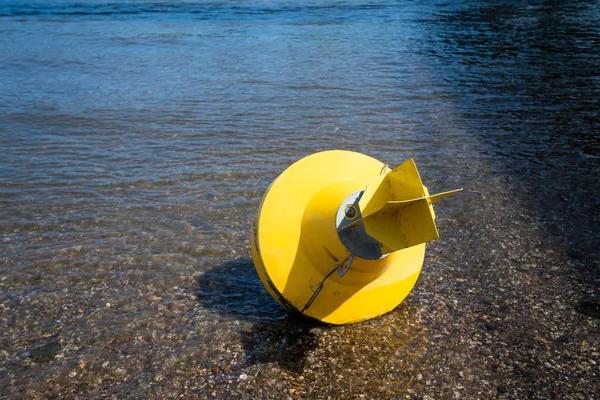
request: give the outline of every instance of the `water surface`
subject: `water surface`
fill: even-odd
[[[598,397],[599,329],[593,306],[599,297],[600,13],[597,2],[468,2],[324,1],[295,4],[266,0],[226,2],[27,2],[7,1],[0,4],[0,272],[0,373],[0,395],[8,397],[158,397],[172,396],[274,398],[290,397],[443,398]],[[444,201],[436,210],[442,238],[429,246],[423,273],[411,296],[395,312],[369,323],[331,329],[288,316],[263,290],[249,259],[248,230],[262,194],[279,173],[298,158],[330,148],[363,152],[394,166],[413,156],[429,189],[437,191],[464,186],[462,195]]]

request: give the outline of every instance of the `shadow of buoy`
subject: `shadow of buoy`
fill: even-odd
[[[260,281],[250,258],[231,260],[207,270],[196,278],[197,282],[196,296],[199,303],[207,310],[215,313],[227,320],[236,320],[246,322],[240,332],[240,339],[244,349],[246,362],[251,365],[275,362],[285,369],[294,372],[302,372],[307,361],[307,354],[318,346],[318,334],[320,330],[326,329],[327,325],[300,315],[286,312],[268,293]]]
[[[284,319],[287,314],[272,298],[264,288],[256,273],[251,258],[231,260],[207,270],[196,278],[197,284],[196,296],[200,304],[207,310],[214,312],[224,318],[252,322],[278,321]]]

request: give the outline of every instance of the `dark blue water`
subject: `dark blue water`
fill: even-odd
[[[395,2],[323,1],[291,3],[269,0],[224,2],[43,2],[4,1],[0,5],[0,286],[4,331],[0,338],[3,395],[14,397],[28,388],[39,394],[91,393],[93,397],[134,390],[132,397],[174,394],[265,397],[290,389],[316,397],[366,394],[370,398],[429,393],[448,397],[454,393],[424,369],[405,375],[394,372],[418,365],[447,365],[428,343],[414,344],[416,351],[404,350],[409,337],[430,337],[432,323],[420,318],[425,309],[443,319],[419,293],[444,293],[447,303],[481,304],[467,293],[497,293],[514,265],[540,278],[540,282],[519,281],[504,288],[517,298],[533,286],[542,291],[561,286],[565,307],[574,308],[569,299],[598,295],[600,211],[600,11],[598,2]],[[406,309],[377,322],[379,331],[403,326],[403,339],[394,343],[363,326],[337,333],[362,348],[381,347],[386,360],[422,358],[394,370],[384,362],[360,363],[372,353],[364,349],[348,361],[362,378],[346,388],[323,377],[314,359],[342,359],[351,352],[311,333],[307,352],[264,344],[285,339],[295,325],[264,293],[249,264],[248,229],[263,192],[282,169],[303,156],[326,149],[346,149],[366,153],[394,166],[413,156],[430,191],[464,187],[460,200],[449,201],[437,212],[443,240],[431,248],[431,262]],[[525,385],[538,394],[537,384],[516,381],[485,391],[473,382],[471,397],[524,396],[516,388]],[[31,363],[30,350],[51,340],[62,344],[60,356],[50,364]],[[466,367],[482,371],[472,381],[500,382],[506,378],[497,370],[474,361]],[[274,385],[291,364],[293,380],[305,375],[317,389],[312,393],[303,383]],[[464,321],[447,315],[457,326],[453,335],[471,335],[475,319]],[[533,306],[522,297],[523,310],[513,309],[520,322]],[[465,278],[471,285],[458,293],[445,290]],[[555,324],[562,311],[558,311],[534,324]],[[559,389],[571,394],[579,381],[572,379]],[[510,342],[509,346],[529,348],[533,358],[541,348]],[[329,363],[329,370],[345,375],[345,366]],[[543,276],[556,265],[563,267],[552,279]],[[466,349],[472,360],[488,357]],[[528,259],[532,253],[556,259]],[[249,383],[244,374],[264,381]],[[445,276],[446,283],[434,283],[437,276]]]

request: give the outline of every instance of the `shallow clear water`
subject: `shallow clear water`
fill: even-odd
[[[418,365],[443,366],[456,343],[438,337],[432,346],[436,324],[455,327],[447,336],[475,337],[489,300],[478,302],[483,293],[498,299],[516,298],[521,306],[502,318],[523,321],[540,297],[528,298],[529,290],[543,294],[554,287],[561,302],[551,315],[532,320],[531,325],[574,324],[569,330],[597,341],[595,320],[563,311],[575,309],[580,298],[598,298],[600,107],[600,13],[597,2],[464,2],[371,2],[337,1],[289,3],[269,0],[236,2],[3,2],[0,6],[0,267],[3,395],[16,396],[25,392],[103,396],[126,392],[138,397],[178,394],[265,397],[281,394],[315,396],[388,396],[461,393],[477,397],[521,396],[540,391],[533,379],[511,381],[503,367],[486,367],[474,360],[488,357],[475,351],[445,376],[459,380],[458,371],[479,371],[462,390],[434,378],[443,374],[433,367],[405,373]],[[428,187],[435,191],[463,187],[466,191],[436,208],[443,238],[431,246],[422,276],[412,296],[395,312],[373,323],[329,330],[289,318],[263,291],[249,260],[248,230],[256,208],[269,183],[293,161],[326,148],[363,152],[394,166],[413,156]],[[527,354],[495,357],[533,367],[546,348],[495,338]],[[593,393],[590,371],[571,382],[555,370],[556,391]],[[50,363],[30,361],[32,349],[56,341],[63,346]],[[581,351],[568,360],[599,359],[574,339],[556,352]],[[321,375],[327,371],[343,375],[350,364],[361,378],[349,386]],[[436,313],[436,304],[470,304],[460,313],[472,319]],[[519,275],[517,270],[535,281],[503,287],[503,279]],[[353,350],[325,338],[339,335]],[[508,337],[524,333],[516,323]],[[403,338],[394,342],[390,329]],[[543,275],[557,267],[552,279]]]

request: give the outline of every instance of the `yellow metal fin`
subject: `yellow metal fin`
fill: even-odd
[[[389,253],[439,238],[439,234],[435,225],[435,214],[431,203],[462,190],[462,189],[444,192],[431,196],[423,184],[413,159],[409,159],[402,164],[389,172],[386,168],[368,184],[358,204],[360,209],[361,218],[348,225],[348,227],[363,224],[368,235],[381,243],[383,253]]]
[[[408,200],[426,196],[425,190],[413,159],[409,159],[393,170],[379,176],[369,183],[359,203],[359,206],[363,217],[379,210],[389,201],[398,200]]]
[[[382,253],[388,253],[416,245],[439,238],[439,234],[434,222],[434,214],[427,197],[422,197],[417,199],[398,201],[389,201],[379,210],[362,219],[367,233],[382,244]]]
[[[463,190],[462,188],[454,190],[453,190],[440,193],[435,195],[429,196],[429,197],[431,200],[431,202],[435,202],[444,198],[455,193],[459,192]]]

